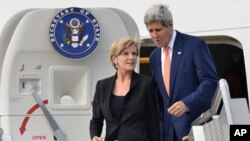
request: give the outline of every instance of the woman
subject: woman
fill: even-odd
[[[105,140],[100,137],[102,132],[103,124],[104,119],[106,123],[106,132],[105,141],[160,141],[159,122],[159,114],[157,106],[155,88],[153,84],[153,80],[149,77],[144,75],[139,74],[134,71],[138,57],[139,47],[139,42],[129,39],[121,38],[113,42],[110,49],[110,53],[109,57],[112,64],[117,71],[115,75],[97,82],[96,89],[94,97],[93,106],[93,116],[90,122],[90,134],[92,141],[101,141]]]

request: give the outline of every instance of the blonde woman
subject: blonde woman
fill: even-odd
[[[110,55],[109,53],[110,60],[115,69],[117,70],[115,75],[98,81],[96,87],[93,103],[93,116],[90,122],[90,134],[92,141],[103,141],[101,140],[110,141],[160,141],[159,122],[159,113],[158,111],[154,84],[152,79],[150,77],[136,73],[134,70],[138,59],[139,48],[140,44],[136,41],[131,39],[121,38],[113,42],[110,48]],[[106,134],[104,139],[100,137],[102,132],[103,124],[104,119],[106,123]]]

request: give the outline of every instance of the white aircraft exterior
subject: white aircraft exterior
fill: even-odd
[[[151,41],[143,21],[144,13],[148,8],[154,4],[163,3],[169,5],[173,15],[174,23],[174,28],[179,31],[201,37],[206,41],[211,51],[219,76],[227,81],[232,99],[240,99],[240,102],[233,102],[233,109],[242,108],[245,110],[238,110],[238,115],[242,112],[245,118],[234,117],[237,119],[232,124],[240,123],[240,119],[244,123],[249,123],[250,119],[249,113],[250,69],[250,21],[249,17],[250,9],[250,1],[246,0],[191,0],[187,1],[177,0],[146,0],[142,1],[138,0],[0,0],[0,122],[0,127],[3,131],[2,138],[3,141],[32,141],[36,140],[40,141],[51,140],[55,138],[62,140],[77,141],[81,140],[85,141],[90,140],[88,128],[92,112],[91,109],[91,102],[94,93],[96,81],[111,75],[115,72],[111,65],[106,57],[108,51],[107,47],[115,37],[123,36],[134,37],[138,35],[142,42],[141,55],[141,59],[136,70],[141,73],[150,74],[147,60],[148,54],[154,47]],[[101,45],[105,46],[104,49],[100,49],[95,52],[96,56],[102,56],[99,58],[93,59],[95,55],[88,56],[86,63],[78,60],[66,59],[55,53],[53,58],[53,49],[36,49],[32,47],[36,42],[29,38],[31,43],[22,43],[22,41],[28,41],[25,36],[32,38],[31,35],[48,34],[48,39],[43,36],[34,37],[34,40],[38,39],[46,42],[50,39],[49,34],[49,26],[46,32],[46,26],[41,24],[41,30],[36,34],[31,31],[32,27],[40,27],[40,25],[34,25],[32,19],[42,20],[46,25],[50,20],[59,10],[74,7],[86,9],[97,9],[97,16],[106,29],[110,30],[110,34],[105,30],[105,37],[101,36]],[[206,141],[201,135],[197,138],[197,134],[202,131],[195,128],[192,129],[193,140]],[[65,91],[66,87],[77,89],[72,91],[72,95],[67,95],[61,94],[59,99],[56,95],[57,92]],[[57,131],[52,128],[53,124],[44,113],[48,113],[59,127]],[[30,91],[33,83],[39,85],[38,90],[34,93]],[[83,96],[76,94],[78,91],[89,92],[88,96]],[[77,104],[73,106],[60,106],[60,102],[67,105],[76,102]],[[27,20],[22,29],[18,21]],[[40,59],[46,58],[42,62],[34,63],[40,56]],[[37,65],[36,68],[40,71],[29,69],[33,65]],[[80,101],[72,99],[75,95]],[[28,87],[22,88],[27,81]],[[59,83],[67,80],[71,80],[67,83]],[[88,89],[83,91],[80,86]],[[41,16],[44,20],[39,18],[34,16]],[[72,72],[76,74],[68,77]],[[24,68],[28,71],[19,71]],[[48,57],[53,61],[47,61]],[[42,48],[43,44],[37,46]],[[117,30],[112,30],[117,26]],[[229,138],[225,136],[225,141]],[[31,29],[25,29],[31,26]],[[26,110],[20,110],[22,107]],[[22,128],[25,123],[25,129]],[[66,135],[67,139],[63,137]]]

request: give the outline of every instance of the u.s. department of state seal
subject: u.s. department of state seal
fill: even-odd
[[[53,18],[52,23],[51,22],[49,34],[50,36],[50,40],[55,50],[65,57],[73,59],[80,59],[85,57],[92,53],[96,48],[100,39],[100,28],[98,23],[94,16],[91,13],[85,9],[73,7],[62,10]]]

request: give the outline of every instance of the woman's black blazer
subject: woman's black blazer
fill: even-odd
[[[160,118],[157,106],[156,95],[155,87],[153,81],[150,77],[140,74],[134,72],[132,76],[132,80],[130,85],[130,89],[128,93],[125,98],[126,100],[126,104],[122,114],[120,120],[115,119],[111,112],[110,103],[112,93],[116,78],[116,75],[102,80],[98,80],[96,87],[93,104],[93,116],[90,122],[90,133],[91,139],[95,136],[100,136],[102,132],[103,124],[104,119],[106,123],[106,130],[105,141],[112,141],[117,138],[120,141],[159,141],[160,139],[159,122]]]

